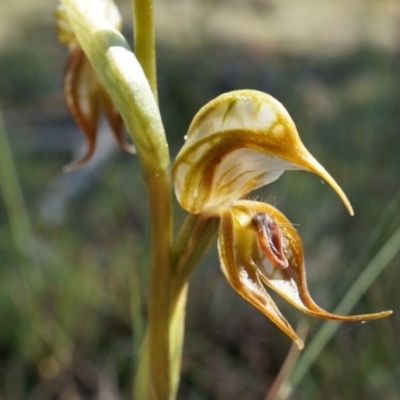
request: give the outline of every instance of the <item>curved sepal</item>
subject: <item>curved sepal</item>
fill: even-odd
[[[194,118],[189,128],[185,143],[178,155],[173,167],[175,189],[178,200],[183,208],[193,213],[200,213],[206,208],[244,198],[249,192],[275,180],[286,170],[302,169],[315,173],[328,182],[341,198],[352,215],[354,213],[346,196],[334,180],[318,162],[314,159],[301,142],[294,123],[282,104],[267,94],[252,90],[240,90],[221,95],[204,106]]]

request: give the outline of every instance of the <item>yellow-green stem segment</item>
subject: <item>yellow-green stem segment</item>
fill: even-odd
[[[133,0],[133,17],[134,39],[134,51],[137,58],[142,67],[151,87],[154,96],[157,101],[157,91],[156,60],[154,21],[152,0]]]
[[[171,385],[170,368],[171,359],[170,354],[169,321],[170,317],[169,302],[171,271],[172,216],[169,165],[169,151],[157,103],[142,68],[121,34],[96,12],[95,3],[85,0],[61,0],[66,8],[69,21],[80,44],[122,116],[135,145],[141,164],[147,190],[150,218],[151,252],[149,323],[149,371],[148,376],[151,381],[147,387],[152,388],[153,392],[141,394],[141,399],[162,400],[170,398]]]

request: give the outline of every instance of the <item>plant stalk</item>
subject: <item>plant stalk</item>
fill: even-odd
[[[153,8],[152,0],[133,0],[133,17],[134,39],[134,51],[137,58],[142,67],[151,87],[154,96],[157,101],[158,96],[157,91],[156,61],[155,38]]]
[[[150,241],[151,248],[150,271],[150,293],[148,322],[149,338],[148,346],[149,356],[147,379],[152,380],[146,387],[146,393],[140,393],[140,399],[162,400],[170,398],[171,388],[170,372],[171,368],[169,328],[170,315],[169,302],[171,275],[172,217],[171,194],[171,186],[169,168],[169,151],[159,110],[150,86],[141,66],[121,34],[96,12],[92,2],[81,0],[61,0],[66,8],[69,21],[80,44],[98,76],[117,107],[134,142],[141,165],[146,186],[150,217]]]

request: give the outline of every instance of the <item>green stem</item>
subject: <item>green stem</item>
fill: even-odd
[[[177,240],[174,247],[173,257],[174,261],[174,278],[171,295],[171,304],[174,305],[194,269],[202,257],[208,249],[217,231],[219,224],[219,219],[204,218],[201,214],[197,215],[189,215],[184,222],[179,233]]]
[[[154,49],[143,51],[139,49],[154,46],[154,38],[146,45],[140,43],[140,37],[146,42],[146,37],[137,36],[137,50],[140,55],[143,69],[120,33],[92,10],[91,4],[83,0],[62,0],[75,35],[101,81],[119,110],[135,145],[142,167],[147,191],[150,217],[151,255],[148,325],[140,354],[140,358],[135,387],[135,398],[143,400],[161,400],[174,398],[177,390],[179,378],[180,358],[182,349],[184,316],[188,277],[206,249],[215,233],[218,222],[214,220],[206,220],[199,216],[188,217],[194,223],[187,235],[180,234],[172,263],[172,223],[171,186],[169,170],[169,153],[165,135],[157,103],[149,85],[155,86],[155,67],[149,67],[154,61]],[[143,24],[148,30],[152,25],[149,21],[149,2],[137,1],[137,6],[147,5]],[[136,8],[136,19],[140,19],[141,8]],[[144,68],[149,78],[145,77]]]
[[[170,323],[169,327],[170,335],[171,367],[171,386],[170,399],[175,398],[178,389],[180,373],[181,359],[184,335],[184,322],[188,285],[188,279],[190,274],[202,256],[206,252],[214,237],[218,226],[218,219],[206,219],[199,215],[188,215],[180,230],[173,252],[173,264],[174,277],[171,284],[170,305]],[[148,329],[142,344],[140,359],[141,363],[137,372],[135,382],[135,388],[136,398],[146,398],[143,394],[152,391],[146,385],[148,378],[149,352],[150,350],[149,335]]]
[[[171,366],[169,329],[170,321],[170,302],[169,293],[171,282],[171,255],[172,221],[171,199],[165,195],[170,191],[169,175],[167,171],[165,174],[151,177],[147,179],[151,234],[151,259],[150,282],[149,311],[150,353],[150,371],[155,390],[155,394],[150,397],[154,399],[170,399],[170,384],[171,380],[170,373]]]
[[[157,87],[156,64],[155,39],[154,25],[153,8],[152,0],[133,0],[133,16],[134,38],[134,51],[137,58],[141,65],[148,80],[154,96],[157,101]]]
[[[198,263],[209,247],[214,237],[218,227],[218,219],[206,219],[199,215],[188,215],[180,230],[173,252],[173,260],[174,278],[171,287],[170,301],[171,309],[170,335],[171,341],[170,347],[172,364],[171,365],[172,391],[174,397],[178,388],[179,382],[182,353],[184,334],[184,321],[189,277]]]
[[[152,379],[147,388],[147,392],[140,395],[139,399],[170,399],[170,356],[169,323],[170,317],[169,302],[171,275],[172,211],[171,200],[171,186],[169,170],[169,152],[158,106],[142,68],[121,34],[104,19],[93,10],[93,4],[83,0],[61,0],[66,8],[69,21],[80,44],[91,63],[96,73],[117,107],[134,142],[142,168],[147,191],[150,217],[150,235],[151,247],[149,321],[149,364],[148,379]]]

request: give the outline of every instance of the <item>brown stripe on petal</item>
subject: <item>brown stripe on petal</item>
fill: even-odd
[[[81,48],[77,44],[72,46],[64,76],[64,95],[67,106],[75,122],[81,129],[85,137],[88,148],[85,155],[80,159],[64,167],[64,172],[69,172],[83,165],[92,157],[96,142],[98,115],[99,117],[99,104],[96,95],[96,85],[94,72]]]

